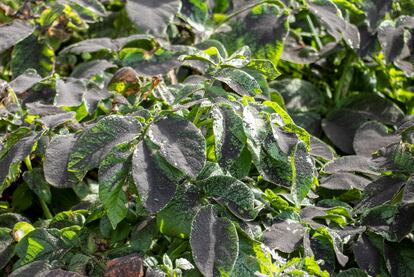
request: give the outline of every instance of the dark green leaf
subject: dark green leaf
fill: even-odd
[[[13,76],[16,77],[24,73],[29,68],[35,69],[40,76],[45,77],[51,74],[54,70],[55,57],[53,49],[47,44],[39,42],[36,36],[32,35],[20,42],[16,45],[13,51],[13,55],[11,63],[11,68]]]
[[[29,188],[41,199],[47,203],[51,202],[52,195],[51,194],[49,185],[46,181],[44,177],[42,169],[38,168],[34,168],[33,170],[24,172],[23,177],[24,181],[28,184]]]
[[[201,193],[198,187],[188,184],[179,185],[174,196],[164,209],[162,209],[157,215],[157,224],[161,232],[166,235],[176,237],[189,237],[191,229],[191,223],[194,217],[201,205]]]
[[[100,164],[99,171],[99,195],[113,229],[115,229],[118,223],[122,221],[126,216],[128,211],[127,206],[128,199],[123,187],[128,184],[128,178],[131,167],[131,159],[134,148],[128,143],[123,143],[114,147],[106,156]]]

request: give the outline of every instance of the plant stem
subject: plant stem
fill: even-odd
[[[44,216],[48,219],[52,219],[53,217],[53,216],[50,211],[45,201],[39,197],[38,196],[40,204],[42,208]],[[24,161],[29,171],[31,171],[33,170],[30,158],[30,155],[29,155],[24,158]]]
[[[343,70],[341,76],[339,80],[339,83],[336,90],[335,97],[335,104],[338,105],[341,99],[343,99],[348,91],[353,75],[354,70],[353,69],[351,65],[354,60],[354,54],[348,51],[348,54],[345,61],[345,65],[343,66]]]
[[[196,127],[201,117],[202,113],[202,107],[199,106],[196,113],[195,117],[193,121],[194,125],[196,125]]]
[[[220,25],[227,22],[236,16],[257,6],[264,4],[274,4],[278,6],[283,9],[287,8],[286,7],[282,1],[276,0],[265,0],[258,2],[254,2],[245,6],[242,8],[234,12],[229,15],[222,21],[218,24]]]
[[[321,50],[323,47],[323,45],[318,35],[312,20],[309,14],[307,14],[306,17],[307,22],[309,27],[311,30],[313,36],[316,42],[318,50]]]

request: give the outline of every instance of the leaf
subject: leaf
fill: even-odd
[[[179,59],[180,56],[187,53],[189,47],[180,45],[174,45],[163,48],[159,48],[152,52],[154,53],[149,53],[142,49],[126,49],[121,53],[122,61],[122,65],[125,67],[131,67],[140,75],[149,77],[166,74],[173,69],[179,67],[182,63]]]
[[[242,96],[247,95],[253,96],[260,93],[261,95],[262,91],[258,83],[254,77],[243,71],[238,69],[232,68],[225,68],[219,70],[214,76],[215,79],[220,81],[226,84],[233,90],[238,94]]]
[[[130,19],[134,24],[145,32],[149,32],[157,36],[164,36],[168,25],[173,19],[178,12],[181,7],[181,1],[175,0],[128,0],[126,6],[126,10]]]
[[[71,134],[67,135],[60,135],[54,136],[48,145],[46,149],[44,161],[43,165],[44,173],[45,178],[47,182],[53,186],[60,188],[65,188],[74,187],[78,182],[78,181],[74,173],[68,171],[67,169],[70,155],[77,139],[76,135]]]
[[[66,251],[65,246],[56,232],[52,233],[44,229],[36,229],[28,234],[17,244],[15,249],[16,253],[20,259],[15,265],[19,267],[30,263],[35,261],[56,258]]]
[[[353,49],[358,49],[360,45],[360,38],[358,29],[352,24],[346,21],[339,16],[338,17],[339,11],[335,5],[330,2],[326,1],[327,2],[322,2],[323,4],[316,2],[309,2],[309,11],[314,14],[327,29],[328,33],[329,33],[337,40],[343,38],[346,43]]]
[[[34,30],[34,27],[33,27],[28,24],[24,22],[19,20],[15,20],[10,24],[1,25],[0,28],[0,53],[1,53],[15,45],[26,38],[27,37],[31,35]]]
[[[242,182],[232,177],[228,176],[213,176],[203,181],[203,185],[205,192],[219,203],[228,207],[230,211],[238,217],[246,221],[250,221],[254,219],[257,215],[259,210],[255,209],[254,199],[254,195],[250,188]]]
[[[411,241],[407,241],[399,244],[386,241],[384,243],[384,256],[387,267],[391,276],[397,276],[406,277],[411,276],[414,269],[412,262],[412,260],[414,257],[413,245]]]
[[[105,157],[100,164],[98,177],[99,183],[99,197],[107,213],[108,217],[113,229],[126,217],[128,210],[127,205],[128,199],[123,187],[128,184],[128,180],[131,164],[132,153],[134,149],[129,143],[122,143],[114,147]]]
[[[97,122],[96,124],[84,132],[75,143],[69,158],[68,171],[73,172],[80,181],[90,169],[97,168],[102,160],[111,149],[116,145],[121,143],[130,141],[139,135],[141,129],[141,125],[134,117],[126,116],[111,115],[105,117]]]
[[[401,140],[401,136],[397,135],[389,135],[388,130],[386,126],[380,123],[374,121],[370,121],[361,125],[357,131],[354,138],[353,147],[356,154],[364,156],[371,157],[372,153],[383,147],[385,147],[391,144],[399,142]]]
[[[278,6],[271,4],[258,5],[248,12],[237,13],[245,8],[246,2],[240,0],[241,6],[235,6],[234,1],[233,2],[236,15],[229,23],[232,28],[226,32],[215,34],[215,37],[222,42],[230,52],[234,52],[245,45],[250,47],[252,54],[252,58],[259,59],[265,59],[277,65],[281,57],[284,46],[284,42],[289,30],[288,16],[281,13]]]
[[[357,130],[366,120],[364,116],[357,112],[351,110],[343,109],[338,110],[328,114],[327,117],[322,120],[322,127],[326,135],[332,143],[342,151],[346,153],[350,154],[354,153],[353,144],[354,137]]]
[[[366,234],[362,234],[355,243],[353,247],[353,251],[355,258],[355,260],[360,268],[364,269],[369,275],[376,276],[381,272],[379,271],[381,260],[381,256],[380,252],[373,244],[369,238]]]
[[[63,54],[70,54],[68,53],[75,54],[90,53],[97,52],[103,50],[115,51],[117,48],[113,41],[109,38],[95,38],[91,39],[83,40],[77,43],[71,45],[63,49],[60,53]]]
[[[323,171],[329,174],[348,172],[358,172],[368,174],[378,175],[378,169],[376,165],[372,159],[366,157],[354,155],[347,156],[343,156],[325,164]]]
[[[22,41],[17,44],[13,50],[11,63],[11,67],[12,75],[15,77],[25,73],[26,70],[31,68],[36,70],[40,76],[45,77],[51,74],[54,70],[55,57],[53,49],[48,45],[44,43],[39,42],[36,36],[31,35]]]
[[[105,273],[106,277],[129,276],[144,277],[144,270],[142,257],[137,254],[132,254],[127,256],[117,258],[107,261],[107,267]]]
[[[299,142],[296,146],[291,156],[292,173],[291,186],[291,195],[297,206],[300,206],[302,202],[305,198],[309,192],[313,183],[313,179],[315,174],[315,168],[312,160],[308,153],[305,145],[303,142]]]
[[[327,144],[321,140],[313,136],[311,136],[310,143],[311,147],[310,154],[315,157],[321,158],[327,161],[330,161],[334,159],[335,155],[335,151]]]
[[[385,58],[388,63],[392,62],[398,59],[404,52],[409,51],[406,42],[406,37],[403,26],[395,26],[394,22],[388,20],[384,20],[381,24],[378,29],[378,40],[384,53]]]
[[[369,28],[370,32],[375,32],[378,27],[379,23],[381,23],[386,13],[390,10],[392,5],[392,1],[386,0],[372,1],[374,0],[368,0],[363,2],[364,11],[365,11]]]
[[[134,228],[131,233],[131,245],[134,250],[144,253],[148,252],[151,248],[153,240],[157,239],[156,238],[159,234],[159,229],[156,223],[156,219],[148,219]]]
[[[365,188],[364,193],[364,198],[358,204],[355,208],[356,211],[360,210],[359,211],[374,207],[385,203],[391,200],[393,197],[400,189],[404,185],[404,181],[398,177],[392,177],[384,176],[375,181],[371,183]]]
[[[30,263],[18,268],[12,272],[9,276],[14,277],[31,277],[45,272],[49,270],[51,267],[46,261],[36,261],[31,263]]]
[[[75,67],[70,76],[70,77],[75,78],[84,78],[89,79],[95,75],[103,73],[105,71],[110,68],[115,68],[116,66],[115,64],[106,60],[93,60],[78,65]]]
[[[3,269],[8,263],[14,255],[14,249],[13,238],[11,235],[11,230],[8,228],[0,227],[0,269]]]
[[[160,120],[155,122],[149,127],[147,136],[151,141],[153,143],[159,147],[159,153],[173,166],[192,178],[196,178],[203,168],[206,161],[206,146],[205,139],[200,130],[191,122],[182,117],[174,115],[170,115]]]
[[[245,235],[241,234],[239,238],[239,254],[237,258],[236,263],[232,272],[230,276],[234,277],[241,276],[253,276],[259,272],[265,274],[272,274],[272,260],[271,256],[269,252],[265,250],[262,244],[256,241],[252,240]]]
[[[395,240],[395,235],[391,233],[390,226],[392,224],[394,217],[396,213],[397,207],[387,204],[383,204],[369,210],[364,213],[361,220],[361,224],[364,225],[372,231],[388,240]]]
[[[143,204],[146,209],[151,213],[155,213],[161,210],[173,198],[178,184],[183,177],[181,172],[173,167],[161,156],[159,152],[150,145],[150,142],[144,141],[139,142],[133,155],[132,164],[132,172],[133,178]]]
[[[165,208],[158,212],[156,217],[160,232],[168,236],[177,237],[188,238],[191,231],[191,223],[198,210],[201,206],[201,192],[199,188],[187,183],[178,186],[174,196],[169,202]]]
[[[11,82],[10,81],[10,85],[14,92],[18,94],[21,94],[33,87],[33,86],[44,79],[41,76],[37,74],[36,70],[30,69],[28,69],[22,74],[18,76]]]
[[[273,88],[279,92],[283,97],[286,107],[288,111],[293,113],[297,112],[320,111],[322,107],[323,101],[320,90],[311,83],[307,81],[300,79],[289,79],[285,79],[274,81],[269,84],[271,88]]]
[[[212,205],[201,208],[198,212],[193,221],[190,238],[190,242],[193,258],[197,267],[204,276],[220,276],[230,274],[234,267],[238,254],[239,241],[236,229],[234,225],[229,219],[218,217]]]
[[[379,150],[374,156],[373,160],[374,164],[383,170],[397,171],[406,172],[409,174],[414,171],[414,149],[412,144],[404,143],[395,143]]]
[[[230,105],[224,104],[219,104],[212,109],[212,116],[214,121],[213,126],[213,130],[215,137],[215,148],[217,160],[221,166],[227,169],[230,167],[241,154],[246,143],[246,136],[243,129],[243,122],[241,118]]]
[[[272,249],[276,249],[285,253],[292,253],[298,247],[301,242],[303,238],[304,232],[304,227],[299,223],[292,220],[288,219],[284,221],[278,221],[274,223],[263,233],[263,237],[265,245]]]
[[[350,190],[355,188],[360,190],[364,190],[364,189],[371,181],[371,180],[352,173],[334,173],[334,174],[324,177],[320,180],[320,187],[321,187],[332,190]]]
[[[34,146],[41,136],[41,133],[36,133],[20,138],[20,134],[19,136],[18,133],[14,133],[14,135],[18,135],[20,139],[13,144],[9,145],[0,151],[0,195],[6,187],[11,183],[15,181],[19,177],[20,171],[20,164],[26,156],[28,156],[32,151]]]
[[[36,195],[47,203],[50,203],[52,198],[49,185],[46,181],[44,177],[43,172],[41,168],[34,168],[33,170],[24,172],[23,174],[23,178],[24,180],[28,185],[31,190],[36,193]]]

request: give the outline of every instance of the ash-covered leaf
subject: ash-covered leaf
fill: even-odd
[[[272,224],[272,226],[264,232],[263,236],[265,245],[272,249],[276,249],[285,253],[292,253],[298,247],[301,242],[303,238],[304,232],[304,227],[298,222],[288,219],[284,221],[279,221]]]
[[[335,152],[332,147],[331,147],[327,144],[321,140],[311,135],[310,144],[311,147],[310,154],[315,157],[325,159],[323,160],[329,161],[333,160],[335,157]]]
[[[54,137],[47,146],[43,165],[44,171],[44,175],[47,182],[53,186],[61,188],[72,187],[76,185],[78,181],[74,173],[68,171],[67,169],[70,155],[77,138],[75,135],[71,134],[69,135],[59,135]]]
[[[233,90],[238,94],[242,96],[247,95],[253,96],[262,93],[260,86],[256,79],[251,75],[239,69],[233,68],[225,68],[219,70],[214,76],[215,79],[220,81],[226,84]]]
[[[315,173],[315,167],[313,161],[310,156],[304,143],[299,141],[296,145],[290,157],[291,161],[292,170],[291,185],[291,195],[297,206],[300,206],[302,202],[310,191],[313,181]]]
[[[335,111],[328,114],[327,117],[322,120],[322,127],[326,135],[332,143],[336,146],[342,151],[346,153],[350,154],[354,153],[353,144],[354,137],[356,132],[360,125],[361,125],[366,121],[365,117],[358,112],[346,109],[342,109]]]
[[[28,69],[22,74],[16,77],[14,80],[10,82],[10,85],[13,90],[16,94],[21,94],[23,93],[32,87],[43,79],[39,74],[37,74],[36,70],[30,69]]]
[[[9,24],[5,24],[0,26],[0,53],[10,48],[18,43],[27,37],[31,35],[34,30],[34,27],[30,25],[29,24],[19,20],[16,20]]]
[[[213,206],[209,205],[199,210],[193,221],[190,238],[190,242],[193,258],[197,267],[204,276],[222,276],[223,274],[228,275],[232,272],[238,255],[239,240],[236,228],[228,218],[219,218]]]
[[[355,208],[357,210],[361,210],[374,207],[385,203],[391,200],[394,196],[404,184],[404,180],[398,177],[391,177],[385,176],[378,179],[367,185],[364,191],[364,197],[361,201]]]
[[[372,159],[367,157],[354,155],[350,155],[348,156],[343,156],[327,163],[325,165],[323,170],[328,174],[348,172],[357,172],[361,173],[378,175],[379,170],[378,168]]]
[[[349,173],[334,173],[334,174],[321,178],[320,183],[320,187],[332,190],[350,190],[355,188],[360,190],[364,190],[364,189],[371,181],[371,180],[355,174]]]
[[[90,169],[97,168],[102,160],[111,149],[116,145],[125,142],[127,142],[138,136],[141,130],[141,124],[134,117],[126,116],[111,115],[105,117],[100,120],[93,126],[86,130],[75,143],[71,152],[68,165],[68,170],[74,173],[80,181]]]
[[[170,164],[192,178],[196,178],[203,168],[206,161],[206,144],[205,139],[201,132],[193,123],[182,117],[175,115],[171,115],[151,124],[147,135],[149,140],[159,147],[159,154],[165,158]]]
[[[359,32],[356,26],[346,21],[340,16],[338,15],[340,12],[336,6],[330,2],[326,1],[327,2],[309,2],[309,9],[311,13],[315,15],[327,29],[328,33],[329,33],[337,40],[343,38],[347,45],[354,49],[358,49],[360,45],[360,39]]]
[[[358,239],[353,246],[353,251],[355,259],[359,267],[365,270],[369,275],[376,276],[379,272],[381,260],[381,255],[380,251],[376,248],[367,235],[362,234]]]
[[[355,135],[353,145],[356,154],[364,156],[371,157],[372,153],[383,147],[387,146],[391,144],[399,142],[401,140],[401,136],[397,135],[392,135],[388,134],[388,130],[386,126],[380,123],[373,121],[368,122],[360,126]]]
[[[259,211],[255,209],[254,200],[254,195],[251,189],[246,185],[242,182],[232,177],[228,176],[213,176],[203,181],[203,185],[205,192],[219,203],[228,207],[230,211],[240,218],[246,221],[253,220],[257,215]]]
[[[242,119],[230,105],[224,104],[219,104],[212,109],[212,116],[214,120],[213,129],[215,136],[215,146],[216,156],[221,166],[228,169],[241,154],[246,143],[246,135],[244,134],[243,123]]]
[[[156,213],[166,206],[169,201],[173,198],[177,186],[184,177],[180,171],[170,165],[161,155],[157,147],[146,141],[142,141],[138,143],[132,159],[132,172],[133,178],[143,204],[146,209],[152,213]]]
[[[106,60],[93,60],[80,64],[75,67],[70,76],[70,77],[75,78],[84,78],[88,79],[107,70],[107,69],[116,67],[117,66],[113,63]]]
[[[166,31],[168,24],[173,20],[175,16],[178,12],[181,7],[181,1],[177,0],[128,0],[126,6],[126,10],[131,21],[144,32],[148,32],[158,36],[162,37]]]

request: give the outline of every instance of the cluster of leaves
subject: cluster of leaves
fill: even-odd
[[[131,271],[140,276],[178,276],[411,276],[414,263],[414,117],[414,11],[413,1],[335,0],[302,1],[296,0],[56,0],[44,1],[3,0],[0,4],[0,246],[0,276],[130,276]]]

